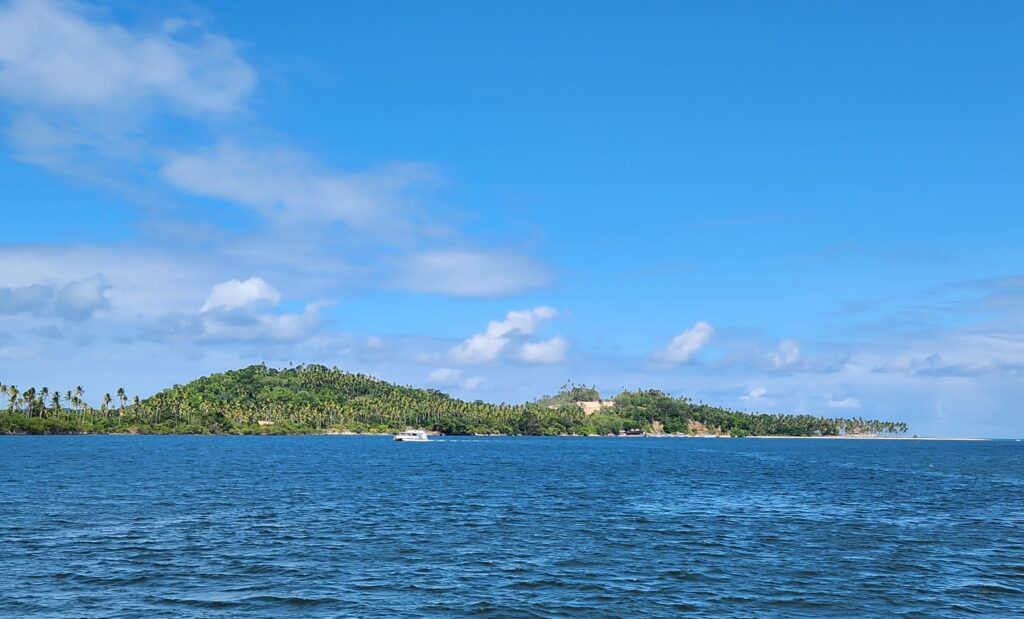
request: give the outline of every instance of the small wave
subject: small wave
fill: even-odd
[[[265,594],[246,598],[242,602],[264,602],[274,604],[280,604],[290,606],[302,607],[323,605],[336,603],[338,600],[331,598],[313,598],[298,596],[282,596]]]
[[[116,577],[103,577],[95,576],[75,575],[73,579],[82,584],[98,585],[105,586],[132,585],[147,582],[149,579],[148,575],[138,574],[137,575]]]
[[[972,593],[985,595],[990,594],[1004,594],[1019,595],[1024,594],[1024,592],[1020,589],[999,583],[982,582],[971,583],[950,589],[949,592],[959,594],[968,593]]]
[[[552,588],[570,588],[566,582],[553,579],[537,579],[525,581],[516,581],[508,584],[505,588],[517,590],[534,590]]]
[[[691,581],[695,582],[706,581],[713,581],[719,579],[700,571],[683,570],[675,569],[663,573],[662,577],[680,581]]]
[[[270,564],[248,564],[239,571],[245,574],[256,574],[260,575],[273,574],[280,574],[294,572],[292,569]]]
[[[154,598],[157,603],[167,605],[184,606],[196,608],[219,609],[235,608],[244,605],[242,602],[231,600],[196,599],[188,598],[160,597]]]

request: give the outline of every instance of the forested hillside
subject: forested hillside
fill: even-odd
[[[0,432],[283,433],[342,431],[387,433],[414,426],[447,434],[489,433],[543,435],[578,434],[615,434],[625,430],[659,431],[669,433],[712,433],[738,436],[757,435],[824,436],[848,433],[897,433],[907,431],[904,423],[818,417],[810,415],[773,415],[744,413],[670,396],[657,390],[623,392],[614,397],[614,405],[587,416],[576,403],[601,398],[596,389],[567,384],[560,393],[523,404],[499,404],[455,399],[439,391],[395,385],[369,376],[314,364],[281,370],[257,364],[243,369],[215,374],[164,390],[148,398],[129,400],[123,389],[117,389],[117,402],[107,393],[98,409],[85,404],[80,387],[63,395],[45,388],[20,391],[14,386],[1,386],[0,394],[7,397],[6,413],[0,416]]]

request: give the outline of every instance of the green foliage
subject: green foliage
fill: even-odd
[[[647,428],[655,419],[664,425],[665,431],[671,433],[690,432],[691,428],[702,428],[707,432],[737,436],[835,436],[843,434],[893,434],[906,432],[908,426],[904,423],[872,420],[829,418],[810,415],[777,415],[745,413],[694,402],[685,397],[674,398],[658,390],[622,392],[615,399],[615,414],[632,421],[639,427]]]
[[[486,433],[544,435],[588,434],[607,435],[633,429],[650,431],[659,425],[668,433],[711,432],[736,436],[765,435],[818,436],[906,432],[906,424],[858,419],[835,419],[803,415],[771,415],[743,413],[671,396],[656,390],[624,392],[614,398],[615,406],[587,416],[576,403],[601,399],[597,389],[566,383],[560,393],[527,404],[515,405],[460,401],[436,390],[395,385],[363,374],[353,374],[319,365],[306,365],[282,370],[255,365],[243,369],[205,376],[184,385],[176,385],[143,400],[129,398],[123,389],[116,390],[116,400],[106,393],[98,410],[85,404],[81,387],[51,396],[49,390],[0,385],[0,397],[7,397],[6,413],[0,413],[0,433],[34,433],[277,434],[316,433],[335,430],[385,433],[415,427],[451,434]]]
[[[540,406],[546,408],[558,408],[562,406],[576,402],[596,401],[601,399],[599,391],[594,386],[590,387],[575,385],[571,380],[562,385],[558,393],[552,396],[542,396],[534,402]]]

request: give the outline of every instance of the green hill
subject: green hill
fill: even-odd
[[[13,386],[1,391],[9,396],[6,414],[0,414],[0,432],[279,433],[314,433],[335,431],[390,432],[414,426],[449,434],[488,433],[544,435],[575,434],[614,434],[624,430],[751,435],[815,436],[848,433],[905,433],[906,423],[796,415],[751,414],[672,397],[658,390],[623,392],[613,398],[614,405],[588,416],[576,403],[601,399],[596,389],[567,384],[560,393],[523,404],[496,404],[455,399],[437,390],[395,385],[363,374],[353,374],[315,364],[284,369],[255,365],[238,370],[218,373],[166,389],[148,398],[128,404],[123,390],[118,390],[118,406],[108,394],[99,409],[91,408],[69,392],[62,407],[58,391],[28,389],[22,394]],[[48,402],[47,393],[58,395]]]

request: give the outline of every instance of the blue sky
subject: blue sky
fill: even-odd
[[[1018,3],[646,3],[307,3],[104,3],[0,2],[0,183],[4,224],[0,233],[0,381],[21,385],[82,386],[95,398],[120,386],[140,395],[203,374],[253,363],[320,362],[474,399],[520,401],[554,390],[567,379],[596,385],[609,396],[622,388],[653,387],[740,409],[905,419],[918,434],[1024,435],[1024,190],[1022,186],[1024,11]]]

